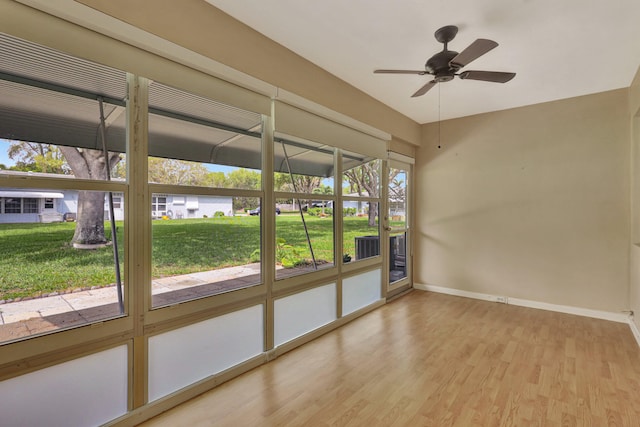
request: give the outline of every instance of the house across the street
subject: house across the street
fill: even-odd
[[[60,222],[77,218],[79,190],[70,190],[28,189],[0,187],[0,223],[40,223]],[[176,219],[213,217],[216,212],[222,212],[226,216],[233,216],[233,201],[231,197],[220,196],[185,195],[169,194],[152,194],[151,217],[158,220],[163,217]],[[124,220],[124,197],[123,193],[116,192],[112,195],[115,220]],[[104,206],[105,212],[105,220],[109,219],[109,209],[107,193],[105,196]]]

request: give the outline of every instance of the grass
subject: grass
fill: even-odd
[[[107,285],[115,283],[112,246],[94,250],[76,250],[70,244],[75,228],[75,223],[38,224],[0,224],[0,300],[30,297],[82,288]],[[247,264],[251,262],[251,254],[260,247],[260,217],[218,217],[218,218],[154,221],[152,231],[152,274],[154,278],[177,275]],[[333,263],[333,221],[331,217],[323,218],[305,216],[316,259]],[[282,238],[305,258],[310,258],[302,222],[297,215],[279,215],[277,219],[276,230],[278,238]],[[377,233],[368,226],[366,217],[346,217],[344,221],[344,252],[354,256],[354,237]],[[121,221],[117,225],[121,270],[124,275],[123,225]]]
[[[59,223],[55,224],[0,224],[0,300],[19,297],[34,296],[46,293],[106,284],[116,282],[113,264],[113,248],[109,247],[93,251],[81,251],[73,249],[70,243],[75,227],[75,223]],[[120,242],[122,238],[120,230]]]

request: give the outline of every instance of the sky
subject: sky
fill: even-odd
[[[8,154],[8,150],[10,146],[10,141],[4,139],[0,139],[0,164],[3,164],[8,167],[15,165],[15,161],[9,158]],[[238,167],[228,166],[222,165],[210,164],[204,163],[205,167],[211,172],[222,172],[226,174],[235,170],[239,169]],[[332,186],[333,184],[332,180],[325,179],[322,184]]]
[[[9,158],[8,154],[8,150],[10,146],[11,141],[0,139],[0,164],[3,164],[8,167],[15,165],[15,161]],[[239,168],[235,167],[229,166],[210,164],[205,164],[208,170],[212,172],[222,172],[226,174]]]
[[[0,164],[3,164],[7,166],[7,167],[11,166],[15,164],[15,162],[9,158],[7,153],[9,148],[10,144],[7,140],[0,139]]]

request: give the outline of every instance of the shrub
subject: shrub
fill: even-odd
[[[253,251],[250,256],[250,262],[256,263],[254,262],[260,262],[261,259],[260,254],[260,249],[257,249]]]
[[[322,208],[318,207],[313,207],[315,208],[309,208],[306,212],[311,216],[322,216],[323,212]],[[331,208],[325,207],[324,210],[324,216],[332,216],[333,214],[333,209]]]
[[[291,245],[287,244],[285,240],[279,237],[276,242],[276,261],[280,263],[283,267],[287,268],[291,268],[304,263],[305,261],[296,249]]]
[[[216,211],[213,216],[216,217],[223,217],[225,216],[224,212],[220,211]]]
[[[355,216],[357,211],[356,208],[343,208],[343,216]]]
[[[287,244],[283,238],[278,238],[276,244],[276,261],[286,268],[291,268],[305,263],[304,259],[297,250],[291,245]],[[250,256],[250,262],[260,262],[260,249],[255,249]]]

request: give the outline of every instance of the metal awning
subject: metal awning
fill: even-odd
[[[126,72],[74,57],[58,51],[0,33],[0,139],[28,141],[101,150],[99,102],[103,102],[105,116],[107,149],[114,152],[126,152],[126,118],[125,109],[126,87]],[[262,114],[239,109],[152,81],[149,89],[149,154],[152,156],[255,169],[261,169],[261,146]],[[286,150],[293,173],[326,177],[333,175],[332,147],[311,142],[291,139],[282,134],[278,139],[287,141]],[[276,171],[289,173],[281,143],[276,143],[274,164]],[[345,159],[345,166],[354,165],[371,160],[360,156],[352,156]]]
[[[4,190],[0,192],[0,197],[23,198],[55,198],[59,199],[64,198],[64,194],[59,192],[43,191],[34,191],[12,190]]]

